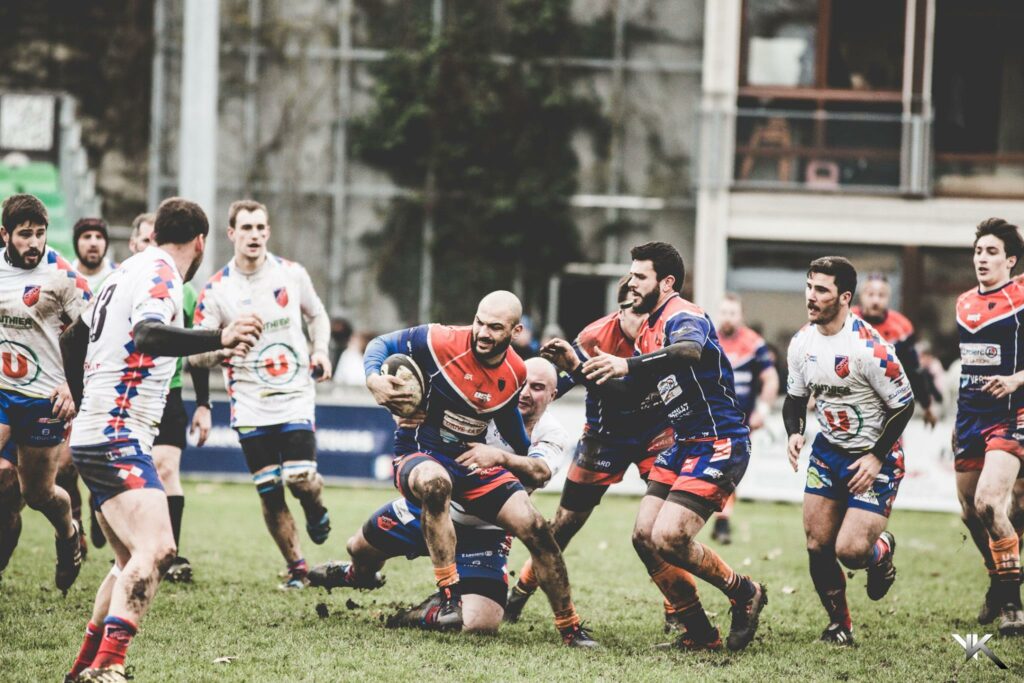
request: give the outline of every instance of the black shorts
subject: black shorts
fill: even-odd
[[[240,437],[240,446],[245,456],[247,465],[251,473],[255,474],[266,467],[280,465],[286,461],[316,461],[316,442],[315,433],[309,429],[280,430],[269,428],[262,428],[260,433],[250,436]]]
[[[172,446],[184,450],[186,446],[186,434],[189,423],[189,419],[182,398],[182,389],[180,387],[169,390],[157,435],[154,441],[154,446],[161,445]]]

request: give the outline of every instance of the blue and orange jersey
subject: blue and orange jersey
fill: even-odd
[[[424,422],[416,429],[400,428],[395,431],[395,456],[418,452],[436,457],[455,459],[474,444],[484,442],[492,419],[502,436],[518,455],[527,455],[530,443],[517,403],[518,396],[525,383],[526,371],[524,362],[510,346],[501,365],[489,367],[478,360],[472,349],[472,328],[430,324],[406,329],[378,337],[370,342],[364,356],[364,368],[367,375],[379,373],[383,361],[391,354],[402,353],[411,356],[423,373],[426,382]]]
[[[765,370],[774,368],[774,362],[770,351],[764,339],[755,331],[745,326],[741,326],[731,335],[720,335],[719,340],[733,370],[735,395],[745,416],[749,417],[755,406],[760,390],[760,376]]]
[[[658,392],[652,390],[643,396],[615,394],[588,390],[586,398],[586,428],[589,433],[599,436],[640,442],[665,429],[668,425]],[[625,358],[634,355],[634,341],[622,330],[619,312],[613,312],[591,323],[581,331],[573,343],[573,347],[580,361],[585,362],[599,351]],[[576,385],[573,379],[565,373],[560,373],[559,396]]]
[[[957,299],[956,310],[960,343],[961,373],[958,412],[969,414],[1011,415],[1015,407],[1020,407],[1024,392],[1019,391],[1007,397],[996,398],[981,389],[988,377],[1010,375],[1024,369],[1024,282],[1017,278],[997,289],[983,293],[977,288],[965,292]]]
[[[700,307],[675,294],[651,314],[642,328],[635,346],[638,354],[653,353],[673,344],[688,341],[700,344],[703,352],[695,364],[681,364],[670,373],[657,378],[657,389],[678,440],[746,437],[749,433],[735,394],[733,371],[710,318]]]

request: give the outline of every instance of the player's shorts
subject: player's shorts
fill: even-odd
[[[507,595],[507,558],[509,550],[508,537],[503,530],[481,529],[456,524],[456,564],[463,594],[480,594],[505,607]],[[374,512],[364,524],[362,530],[364,538],[375,548],[393,557],[404,556],[410,559],[429,555],[422,531],[419,507],[403,498],[387,504]]]
[[[0,452],[0,460],[3,460],[9,463],[13,466],[17,466],[18,462],[17,447],[10,438],[1,451]]]
[[[254,474],[267,467],[280,465],[286,461],[316,461],[316,441],[312,423],[308,421],[299,421],[255,428],[237,428],[241,448],[244,454],[249,471]]]
[[[1024,460],[1024,409],[1019,409],[1015,420],[1009,416],[1003,415],[998,417],[974,415],[958,413],[954,435],[954,467],[957,472],[981,471],[985,461],[985,454],[989,451],[1004,451]]]
[[[812,445],[805,489],[805,494],[819,495],[834,500],[846,501],[848,508],[861,509],[888,517],[904,474],[904,455],[902,449],[902,440],[898,441],[887,456],[870,490],[862,494],[852,495],[846,486],[853,475],[849,468],[860,456],[851,453],[833,444],[819,433]]]
[[[669,427],[646,439],[618,439],[598,436],[585,431],[578,443],[574,458],[569,468],[561,499],[560,506],[573,511],[587,511],[598,505],[609,486],[622,481],[624,474],[631,464],[636,465],[642,479],[646,481],[659,453],[674,446],[673,428]]]
[[[15,392],[0,391],[0,423],[8,425],[11,431],[11,440],[16,444],[34,447],[48,447],[58,445],[64,438],[66,425],[64,420],[52,417],[53,405],[49,399],[32,398]]]
[[[154,444],[172,446],[183,450],[186,446],[186,436],[189,420],[182,398],[182,392],[181,387],[169,390],[165,406]]]
[[[472,472],[449,457],[428,455],[420,452],[395,457],[393,462],[394,472],[394,484],[401,494],[412,503],[418,506],[420,502],[413,494],[409,485],[409,476],[416,467],[425,462],[434,462],[445,468],[452,482],[452,500],[460,504],[467,513],[492,523],[496,522],[497,514],[505,504],[517,491],[526,491],[518,478],[506,469],[498,467]]]
[[[95,508],[100,509],[104,502],[126,491],[148,488],[164,490],[150,453],[144,452],[135,441],[123,441],[86,446],[75,446],[71,448],[73,461],[81,477],[92,495]]]
[[[668,500],[685,506],[700,515],[706,520],[715,512],[721,511],[745,474],[750,459],[750,439],[746,436],[736,438],[677,440],[673,447],[659,453],[648,481],[660,485]]]

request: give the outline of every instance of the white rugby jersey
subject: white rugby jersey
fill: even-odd
[[[152,356],[136,351],[133,339],[133,328],[141,320],[150,320],[177,327],[183,327],[182,299],[183,282],[172,256],[158,246],[152,246],[130,258],[105,280],[84,320],[90,331],[85,366],[83,401],[78,414],[73,423],[71,446],[87,446],[122,441],[137,441],[144,452],[150,452],[164,409],[169,383],[175,371],[177,358],[170,356]]]
[[[886,343],[870,325],[851,312],[841,330],[836,335],[826,336],[820,333],[816,325],[808,325],[795,334],[789,346],[788,357],[789,373],[786,392],[795,397],[815,396],[815,408],[822,434],[832,443],[847,450],[864,451],[875,445],[884,427],[886,411],[901,408],[914,399],[910,385],[892,346]]]
[[[56,388],[65,382],[59,339],[60,332],[86,308],[90,297],[90,290],[85,280],[53,249],[47,248],[38,266],[31,269],[16,268],[7,262],[6,256],[0,258],[0,390],[16,392],[31,397],[48,399]]]
[[[75,259],[72,263],[72,268],[78,272],[87,282],[92,292],[98,292],[102,284],[107,277],[116,270],[117,266],[112,260],[104,258],[102,262],[102,267],[97,273],[90,275],[82,271],[79,259]]]
[[[324,308],[305,269],[300,265],[268,253],[266,261],[255,273],[240,273],[233,260],[211,277],[199,294],[192,324],[197,328],[221,329],[244,313],[257,313],[265,324],[257,345],[243,358],[232,357],[223,364],[225,382],[231,403],[231,426],[239,428],[266,426],[301,420],[314,421],[315,399],[314,382],[310,374],[309,343],[302,328],[303,316],[310,319],[322,313]]]

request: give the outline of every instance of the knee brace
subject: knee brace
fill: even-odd
[[[294,461],[285,461],[280,470],[284,483],[290,485],[314,480],[317,474],[317,463],[313,460],[296,460]]]
[[[282,469],[280,465],[270,465],[259,470],[252,475],[253,480],[260,495],[266,495],[282,488]]]

